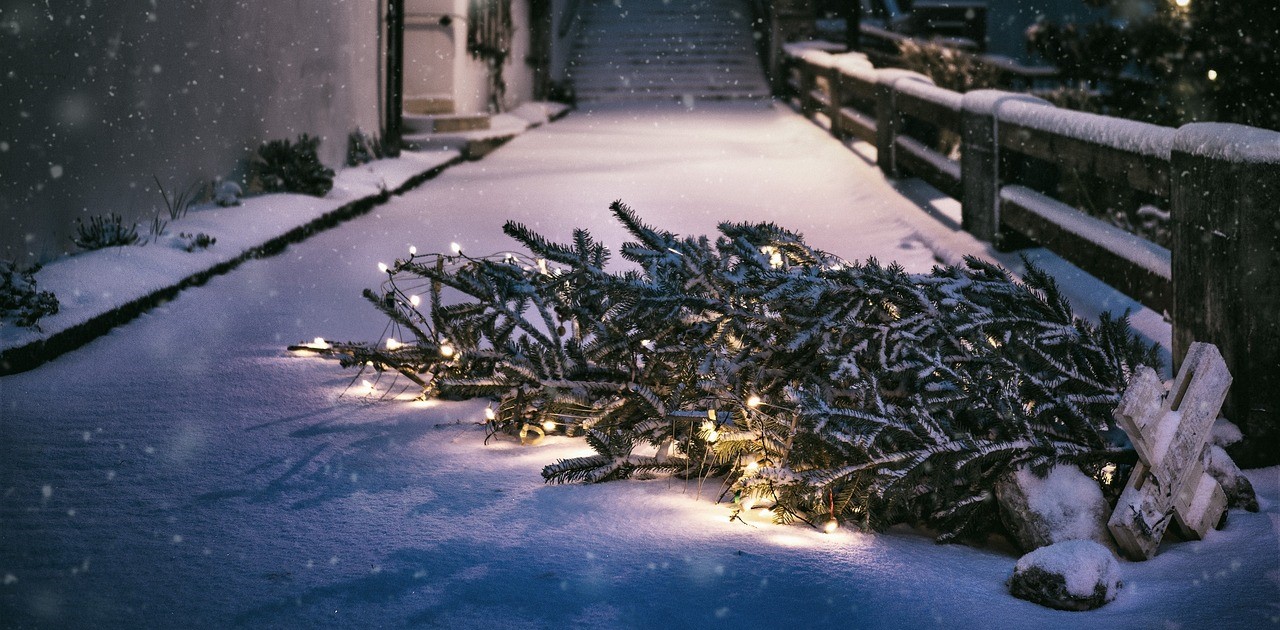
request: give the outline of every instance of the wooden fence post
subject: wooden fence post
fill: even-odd
[[[842,140],[846,137],[840,123],[841,109],[843,105],[843,74],[839,68],[834,66],[829,68],[826,74],[828,86],[829,105],[826,114],[830,121],[830,132],[836,138]]]
[[[995,243],[1000,235],[999,193],[1001,185],[999,166],[998,126],[998,109],[1002,102],[1015,101],[1049,104],[1045,101],[1034,97],[996,90],[976,90],[963,94],[961,116],[961,144],[962,228],[981,240]]]
[[[1239,425],[1246,439],[1233,455],[1243,467],[1280,464],[1280,195],[1280,132],[1220,123],[1197,123],[1183,126],[1175,133],[1171,155],[1173,318],[1173,352],[1175,365],[1181,363],[1193,341],[1217,344],[1235,380],[1224,409],[1227,418]]]
[[[902,117],[896,106],[896,82],[903,80],[912,80],[932,84],[932,80],[922,74],[910,71],[897,69],[876,70],[876,133],[877,165],[887,177],[899,177],[895,156],[897,135],[903,124]]]

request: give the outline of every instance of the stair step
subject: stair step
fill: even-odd
[[[453,114],[455,110],[454,102],[451,97],[431,96],[421,96],[419,97],[405,97],[403,101],[403,110],[405,114],[432,115]]]
[[[414,133],[451,133],[465,131],[485,130],[490,128],[490,116],[486,114],[439,114],[435,115],[405,115],[404,120],[404,125],[407,131]]]

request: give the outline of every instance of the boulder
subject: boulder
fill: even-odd
[[[1230,457],[1223,447],[1215,444],[1206,449],[1203,463],[1205,471],[1219,483],[1227,497],[1227,504],[1229,508],[1242,508],[1252,512],[1259,512],[1259,504],[1254,490],[1251,483]]]
[[[1107,529],[1107,523],[1111,510],[1097,482],[1071,464],[1059,464],[1052,467],[1043,478],[1036,476],[1029,467],[1022,467],[1003,477],[995,486],[1001,521],[1021,551],[1027,552],[1048,545],[1069,540],[1091,540],[1110,545],[1111,539]]]
[[[1014,596],[1045,606],[1061,610],[1078,611],[1095,609],[1113,600],[1121,587],[1119,565],[1111,551],[1097,542],[1086,540],[1070,540],[1040,548],[1020,558],[1007,584]]]

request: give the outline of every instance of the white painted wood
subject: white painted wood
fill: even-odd
[[[1226,506],[1225,494],[1214,479],[1203,470],[1203,454],[1211,429],[1228,391],[1232,378],[1217,348],[1211,344],[1195,343],[1191,347],[1167,394],[1154,371],[1144,367],[1137,373],[1115,411],[1116,422],[1130,436],[1140,461],[1135,467],[1108,524],[1121,550],[1130,558],[1140,560],[1153,557],[1170,522],[1177,522],[1184,535],[1199,538],[1220,521]]]

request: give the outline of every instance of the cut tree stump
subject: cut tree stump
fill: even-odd
[[[1219,522],[1227,506],[1223,489],[1203,468],[1203,456],[1213,424],[1226,397],[1232,378],[1219,351],[1211,344],[1193,343],[1168,394],[1154,370],[1144,367],[1138,371],[1114,413],[1118,425],[1129,435],[1139,458],[1111,517],[1108,526],[1120,548],[1130,559],[1145,560],[1154,555],[1171,520],[1176,521],[1183,535],[1199,539]]]

